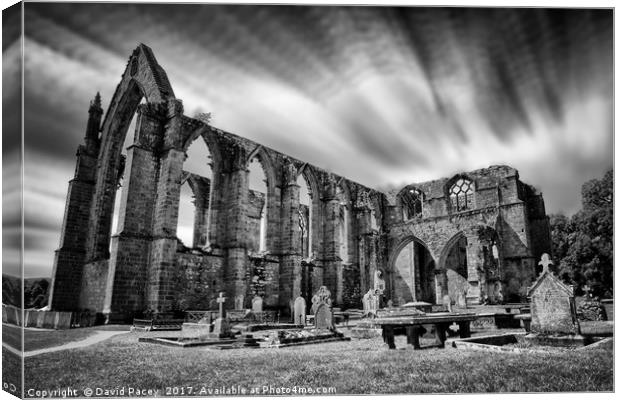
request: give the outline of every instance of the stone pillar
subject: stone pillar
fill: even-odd
[[[89,117],[86,130],[85,144],[78,147],[75,173],[73,179],[69,183],[60,241],[60,245],[55,254],[49,304],[54,311],[68,311],[75,310],[79,302],[83,269],[86,258],[86,248],[91,205],[95,189],[95,176],[97,165],[97,158],[99,151],[99,129],[102,113],[100,97],[98,93],[89,109]]]
[[[112,237],[112,241],[104,308],[103,312],[108,315],[108,321],[129,320],[135,315],[143,312],[147,308],[144,302],[148,279],[149,253],[153,228],[153,217],[157,194],[158,157],[156,152],[161,140],[165,115],[152,105],[141,105],[138,109],[138,114],[134,142],[127,150],[127,171],[122,190],[118,229],[118,234]]]
[[[334,296],[333,301],[338,305],[338,293],[341,293],[341,288],[339,284],[338,278],[340,274],[341,262],[339,257],[338,238],[338,220],[339,202],[335,195],[335,191],[327,190],[326,196],[324,200],[325,206],[325,216],[324,227],[325,231],[324,242],[324,284],[332,294]]]
[[[233,161],[233,170],[226,173],[227,201],[227,210],[222,210],[226,215],[226,237],[225,246],[227,255],[225,272],[226,294],[231,300],[238,296],[246,296],[249,284],[247,274],[247,265],[249,261],[247,254],[248,243],[248,233],[245,228],[245,221],[247,217],[248,197],[248,172],[244,167],[241,161],[242,155],[237,153],[238,160]],[[226,309],[234,309],[234,301],[226,302]]]
[[[356,256],[356,261],[358,265],[357,272],[359,276],[359,295],[362,296],[369,290],[368,284],[369,258],[372,237],[371,226],[371,212],[370,208],[364,205],[356,207],[355,212],[357,223],[357,234],[353,236],[357,239],[356,247],[357,249]],[[361,298],[353,300],[353,302],[361,302]]]
[[[301,295],[302,284],[301,253],[301,231],[299,225],[299,187],[296,182],[297,180],[297,169],[292,163],[288,163],[284,174],[283,185],[281,189],[282,197],[282,209],[281,220],[282,228],[280,278],[280,287],[279,304],[282,311],[286,314],[289,310],[289,303]]]
[[[186,153],[182,150],[182,138],[180,122],[183,114],[182,103],[178,100],[170,100],[167,104],[166,129],[164,133],[163,142],[159,155],[159,176],[156,189],[157,194],[154,205],[153,216],[153,234],[150,249],[150,258],[148,275],[149,279],[146,291],[146,305],[148,309],[158,313],[169,313],[174,309],[176,298],[176,289],[173,278],[175,274],[177,241],[176,234],[182,175],[182,169]]]

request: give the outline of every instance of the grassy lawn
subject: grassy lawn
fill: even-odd
[[[81,390],[86,387],[136,387],[162,390],[166,387],[193,386],[194,392],[203,387],[210,388],[237,385],[247,388],[269,386],[335,387],[337,394],[374,393],[535,392],[560,391],[613,391],[613,350],[609,348],[585,351],[555,350],[542,354],[503,354],[466,350],[430,348],[421,351],[403,350],[387,351],[379,338],[277,349],[253,349],[217,350],[203,347],[177,348],[137,342],[139,336],[163,336],[163,333],[124,333],[90,347],[34,356],[26,359],[26,388],[44,389],[52,384],[56,387],[67,386]],[[405,337],[398,336],[396,344],[398,348],[405,348]],[[176,336],[179,332],[168,332],[166,336]]]
[[[74,341],[82,340],[92,335],[97,331],[108,330],[129,330],[129,326],[113,325],[99,326],[84,328],[80,328],[64,330],[38,330],[26,329],[24,332],[24,341],[25,351],[35,350],[45,348],[54,347]],[[21,328],[13,326],[3,325],[3,341],[16,349],[20,349],[21,333]]]
[[[21,332],[21,328],[13,325],[3,324],[2,327],[2,341],[15,349],[20,350],[21,348],[21,339],[22,341]]]
[[[22,378],[21,380],[22,363],[20,357],[3,348],[2,351],[2,382],[4,390],[16,396],[21,397],[21,386]]]

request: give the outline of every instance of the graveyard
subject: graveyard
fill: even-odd
[[[26,388],[44,389],[52,381],[60,387],[67,386],[81,391],[90,387],[143,388],[157,391],[162,396],[171,388],[184,388],[190,394],[205,396],[214,395],[213,390],[247,390],[247,394],[279,394],[268,390],[307,390],[296,394],[309,394],[308,390],[326,390],[323,394],[593,391],[613,391],[613,321],[585,321],[579,319],[572,288],[560,281],[550,269],[551,261],[544,255],[540,262],[544,269],[529,289],[530,305],[507,304],[502,307],[521,310],[517,313],[507,313],[513,320],[489,318],[491,307],[462,307],[449,301],[440,308],[417,302],[413,306],[396,307],[391,304],[380,305],[379,289],[364,296],[363,309],[350,311],[347,320],[331,306],[331,294],[325,286],[318,289],[308,309],[301,298],[293,304],[293,319],[284,321],[264,321],[251,316],[253,312],[262,317],[261,302],[254,300],[254,307],[239,318],[240,310],[225,312],[226,297],[221,292],[218,298],[219,309],[196,322],[185,322],[175,329],[172,324],[148,325],[139,320],[130,328],[126,325],[107,325],[105,329],[118,331],[116,335],[93,345],[61,351],[52,351],[26,356]],[[103,327],[96,327],[59,331],[46,335],[53,344],[67,343],[73,331],[76,338],[87,337]],[[26,351],[41,347],[33,333],[26,340]]]
[[[495,353],[448,347],[443,349],[430,348],[419,351],[404,350],[407,345],[405,336],[396,336],[396,351],[388,351],[380,337],[285,348],[242,348],[222,351],[204,347],[178,348],[138,342],[137,337],[172,335],[177,334],[172,332],[125,333],[91,347],[25,358],[27,387],[46,388],[52,382],[59,386],[68,385],[80,389],[91,386],[119,387],[139,384],[143,387],[164,389],[168,387],[206,387],[216,388],[225,385],[289,387],[335,387],[338,394],[406,393],[525,392],[572,391],[613,391],[613,351],[611,347],[580,351],[559,349],[538,353],[506,353],[500,357]],[[422,346],[428,345],[432,340],[422,338]]]

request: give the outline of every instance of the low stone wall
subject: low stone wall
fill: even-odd
[[[2,322],[14,325],[21,326],[21,309],[13,306],[2,304]]]
[[[73,327],[85,327],[94,325],[96,314],[88,312],[67,312],[49,311],[27,310],[23,310],[23,322],[22,319],[22,309],[8,305],[2,305],[2,322],[19,326],[53,329],[69,329]]]

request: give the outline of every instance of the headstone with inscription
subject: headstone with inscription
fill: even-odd
[[[313,297],[312,301],[313,303],[312,308],[314,311],[315,319],[314,317],[315,324],[315,328],[320,329],[334,329],[331,295],[330,291],[325,286],[321,286],[318,292]]]
[[[564,284],[548,267],[553,263],[549,258],[548,254],[544,253],[539,264],[544,267],[540,275],[528,291],[528,295],[531,299],[531,323],[530,330],[532,334],[553,335],[578,335],[580,331],[579,323],[577,318],[574,295],[574,291],[572,286]]]
[[[315,328],[320,329],[333,329],[333,314],[330,306],[325,303],[318,305],[315,315]]]

